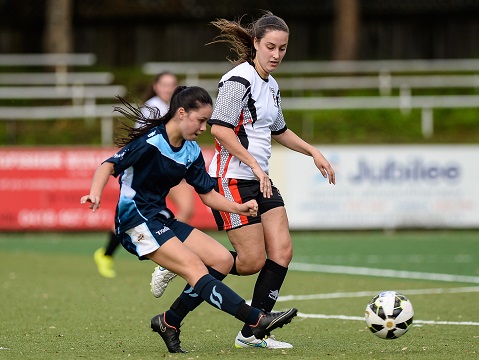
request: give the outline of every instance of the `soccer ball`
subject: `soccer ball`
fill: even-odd
[[[395,339],[400,337],[406,333],[412,325],[414,312],[411,302],[405,296],[394,291],[386,291],[374,296],[369,302],[366,307],[365,314],[365,318],[367,325],[373,334],[383,339]]]

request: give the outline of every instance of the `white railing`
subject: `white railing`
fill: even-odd
[[[11,53],[9,54],[0,54],[0,66],[90,66],[95,64],[96,60],[96,55],[89,53],[64,53],[66,54],[60,53],[41,54],[33,53],[21,53],[15,54]]]
[[[283,109],[309,111],[322,110],[369,109],[399,109],[405,112],[416,107],[422,110],[421,126],[424,137],[428,138],[433,135],[433,108],[479,108],[479,96],[471,95],[443,95],[419,96],[411,94],[413,89],[469,89],[477,90],[479,86],[479,59],[444,59],[438,60],[317,61],[284,61],[273,74],[280,86],[282,93]],[[143,65],[143,73],[154,74],[164,71],[169,71],[184,77],[184,84],[202,86],[214,96],[217,91],[218,81],[221,75],[231,69],[232,65],[226,61],[220,62],[150,62]],[[377,90],[380,96],[357,97],[353,96],[335,97],[328,96],[298,97],[307,91],[356,90]],[[393,90],[398,90],[400,96],[390,96]],[[289,91],[296,97],[286,96]]]
[[[117,95],[123,96],[126,92],[126,87],[119,85],[89,85],[85,86],[81,85],[75,85],[73,86],[12,86],[0,87],[0,99],[72,99],[73,104],[77,104],[87,100],[94,101],[97,99],[106,98],[104,99],[113,98]]]
[[[294,75],[335,74],[396,73],[407,73],[472,72],[479,71],[479,59],[443,59],[441,60],[372,60],[350,61],[292,61],[284,60],[280,66],[275,72],[275,75]],[[232,68],[232,64],[225,60],[217,62],[148,62],[143,65],[143,72],[147,74],[155,74],[165,71],[170,71],[177,74],[206,75],[213,75],[222,74]]]
[[[39,106],[17,107],[4,106],[0,107],[0,120],[12,120],[16,121],[23,120],[55,120],[59,118],[76,119],[101,118],[101,138],[103,146],[110,146],[113,142],[113,116],[114,118],[113,108],[116,104],[104,104],[86,103],[83,105],[52,106]]]
[[[14,100],[18,99],[41,100],[45,104],[41,106],[0,106],[0,120],[12,121],[31,120],[54,120],[59,118],[74,119],[88,119],[101,118],[101,132],[102,144],[106,146],[111,145],[113,140],[113,104],[97,104],[97,100],[114,100],[117,95],[123,96],[126,92],[126,87],[119,85],[110,85],[114,78],[111,73],[103,72],[69,72],[69,66],[92,66],[95,62],[97,57],[93,54],[0,54],[0,66],[14,67],[18,66],[29,67],[53,67],[56,71],[34,72],[0,72],[0,100]],[[71,105],[53,106],[53,103],[48,100],[71,99]]]
[[[317,110],[349,110],[382,109],[397,109],[403,112],[407,112],[413,109],[421,109],[421,129],[422,133],[425,138],[431,138],[434,131],[434,127],[433,110],[437,108],[479,108],[479,95],[448,95],[426,96],[382,96],[340,97],[306,97],[282,98],[282,108],[285,110],[302,110],[306,111]],[[312,131],[312,124],[302,124],[307,131]]]
[[[88,85],[86,84],[95,85],[105,85],[113,83],[114,78],[113,74],[108,72],[20,72],[13,72],[11,73],[0,73],[0,85]]]

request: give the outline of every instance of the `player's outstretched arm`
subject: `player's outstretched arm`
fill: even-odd
[[[204,194],[198,194],[203,203],[213,209],[246,216],[257,216],[258,206],[256,200],[251,200],[245,203],[241,204],[231,201],[227,199],[216,191],[214,189],[208,193]]]
[[[105,162],[98,167],[95,172],[93,176],[92,183],[89,195],[85,195],[80,199],[80,203],[83,204],[87,202],[91,204],[89,207],[94,213],[100,206],[101,200],[101,196],[104,188],[109,180],[109,176],[113,174],[114,171],[113,164],[108,162]]]

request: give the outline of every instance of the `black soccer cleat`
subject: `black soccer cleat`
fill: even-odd
[[[151,326],[152,330],[156,332],[161,336],[167,347],[170,353],[186,353],[188,352],[181,347],[179,336],[180,330],[174,327],[167,324],[165,320],[165,313],[156,316],[151,319]]]
[[[251,329],[254,335],[258,339],[262,339],[266,336],[273,330],[291,322],[291,321],[297,314],[297,308],[293,308],[283,312],[263,313],[258,320],[257,325],[251,325]]]

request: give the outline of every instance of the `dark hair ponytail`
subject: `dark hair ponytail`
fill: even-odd
[[[121,97],[118,98],[126,108],[120,107],[114,107],[114,111],[117,111],[135,124],[139,124],[138,127],[128,125],[123,122],[122,127],[128,134],[115,138],[115,143],[118,147],[122,147],[136,139],[151,131],[151,129],[161,124],[165,124],[174,117],[179,108],[184,108],[186,112],[196,110],[205,105],[209,105],[213,106],[212,98],[206,90],[197,86],[186,87],[188,86],[178,86],[173,93],[168,111],[162,116],[157,108],[146,106],[150,113],[149,117],[145,117],[141,110],[140,106],[131,104]]]
[[[255,21],[244,26],[241,23],[242,18],[236,21],[231,21],[224,19],[218,19],[210,23],[220,30],[220,34],[211,42],[207,44],[222,43],[226,43],[229,47],[236,55],[236,59],[226,58],[235,65],[244,62],[253,62],[256,55],[256,50],[254,47],[254,38],[261,40],[267,32],[274,30],[284,31],[289,34],[289,29],[285,21],[281,18],[268,11],[264,11],[262,16]]]

